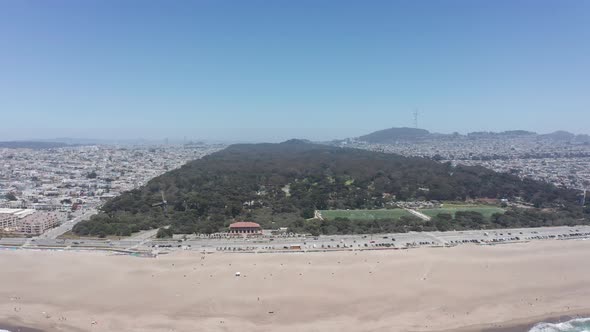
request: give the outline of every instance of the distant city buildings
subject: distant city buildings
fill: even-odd
[[[340,142],[339,146],[358,148],[387,153],[394,153],[406,156],[415,156],[428,158],[441,162],[449,162],[456,165],[482,166],[496,171],[514,174],[522,178],[528,178],[545,181],[559,186],[583,190],[590,188],[590,143],[573,143],[566,140],[544,139],[537,136],[491,137],[484,137],[454,136],[450,135],[433,139],[408,140],[395,142],[390,144],[374,144],[352,139]]]
[[[151,179],[170,170],[178,168],[187,162],[222,149],[223,145],[190,144],[185,145],[147,146],[143,145],[133,146],[102,145],[82,146],[70,146],[50,149],[0,148],[0,208],[4,211],[0,228],[28,234],[36,234],[56,225],[51,212],[69,212],[88,207],[95,207],[125,191],[137,188],[145,184]],[[34,222],[28,222],[32,218],[17,219],[24,214],[35,212],[47,212],[47,214],[34,213]],[[8,213],[6,208],[21,211]]]

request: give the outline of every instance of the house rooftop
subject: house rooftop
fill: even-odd
[[[232,223],[229,227],[232,228],[260,228],[260,226],[258,223],[250,222],[239,221],[239,222]]]

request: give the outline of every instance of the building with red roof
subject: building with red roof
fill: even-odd
[[[251,222],[239,221],[231,224],[230,223],[229,229],[229,233],[233,235],[260,235],[262,234],[262,230],[259,224],[257,223]]]

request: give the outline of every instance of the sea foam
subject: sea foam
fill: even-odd
[[[590,318],[577,318],[565,322],[555,323],[540,323],[534,326],[529,332],[590,332]]]

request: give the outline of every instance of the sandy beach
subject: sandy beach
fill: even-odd
[[[590,306],[585,305],[590,295],[589,275],[590,241],[549,241],[533,243],[492,246],[467,245],[451,248],[424,248],[409,250],[276,254],[220,253],[205,255],[194,252],[178,252],[152,259],[92,252],[0,250],[0,325],[25,326],[47,331],[395,331],[517,331],[534,322],[555,317],[590,313]]]

